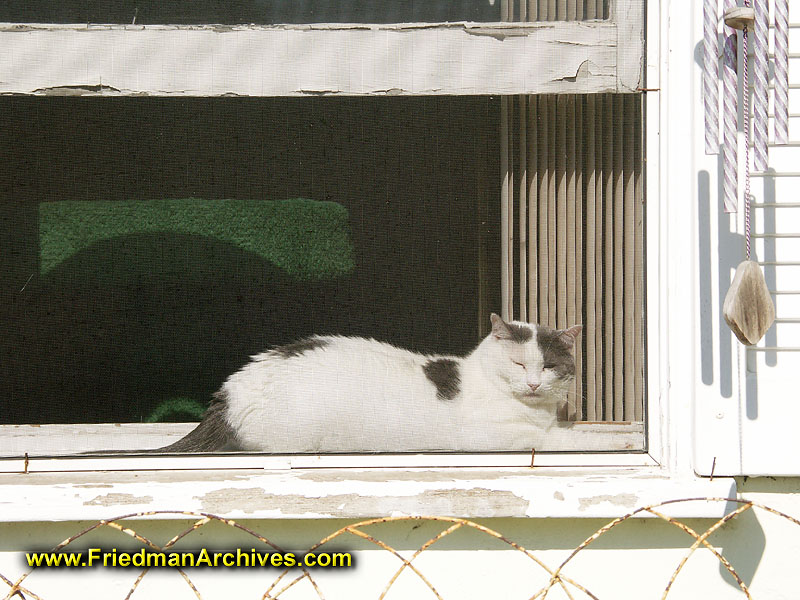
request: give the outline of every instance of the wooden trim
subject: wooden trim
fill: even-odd
[[[24,470],[31,472],[51,471],[187,469],[222,469],[255,468],[284,469],[313,466],[336,467],[373,467],[514,466],[529,464],[530,452],[494,452],[475,454],[441,452],[389,454],[308,455],[277,455],[238,453],[207,455],[138,455],[133,451],[164,446],[177,440],[194,428],[195,423],[173,423],[151,424],[118,424],[0,425],[0,473]],[[616,422],[612,423],[578,422],[568,428],[554,428],[548,452],[638,452],[644,445],[645,425],[641,422]],[[103,449],[130,450],[134,454],[115,456],[83,455],[79,453]],[[553,462],[547,453],[536,453],[542,465]],[[619,459],[609,455],[604,464],[617,464]],[[580,455],[571,464],[584,464]]]
[[[641,47],[629,41],[638,35],[641,43],[641,23],[626,17],[621,35],[612,21],[538,23],[470,23],[366,25],[207,26],[124,26],[28,25],[0,24],[0,34],[7,59],[0,63],[0,94],[49,95],[256,96],[598,93],[612,91],[636,91],[640,77],[630,75],[631,64],[641,65]],[[618,50],[618,39],[626,45]]]
[[[644,53],[645,49],[644,40],[644,17],[645,3],[641,0],[615,0],[612,9],[613,13],[612,20],[616,23],[617,29],[616,59],[617,70],[618,92],[626,93],[635,92],[644,85]]]

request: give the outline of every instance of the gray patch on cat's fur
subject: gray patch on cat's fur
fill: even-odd
[[[426,377],[436,386],[437,392],[437,397],[441,400],[452,400],[457,396],[460,390],[460,378],[458,362],[452,359],[443,358],[428,361],[423,367]]]
[[[231,451],[241,449],[237,443],[235,433],[228,423],[226,418],[228,397],[224,389],[215,393],[211,403],[202,420],[194,430],[173,444],[152,451],[155,452],[198,452]]]
[[[318,348],[322,348],[328,345],[330,341],[317,337],[309,337],[289,344],[274,348],[272,351],[283,358],[288,358],[300,356],[307,352]]]
[[[506,323],[511,336],[511,341],[518,343],[525,343],[531,340],[533,335],[532,328],[511,323]]]
[[[537,341],[540,349],[543,355],[543,363],[544,367],[554,369],[558,376],[562,378],[574,376],[575,372],[575,368],[574,359],[569,347],[561,338],[561,332],[543,327],[538,327],[537,332]]]

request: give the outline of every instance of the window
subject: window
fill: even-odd
[[[96,13],[65,3],[57,9],[14,3],[0,11],[11,59],[2,67],[4,144],[3,269],[3,399],[2,455],[50,455],[83,449],[152,447],[141,436],[160,430],[178,437],[192,426],[112,426],[107,424],[195,420],[221,382],[256,352],[318,332],[376,337],[419,352],[463,355],[488,333],[490,313],[564,327],[577,321],[594,330],[578,345],[578,381],[561,420],[577,423],[540,450],[644,450],[641,156],[641,99],[634,92],[641,79],[641,4],[619,0],[614,3],[395,3],[389,13],[367,3],[258,3],[232,15],[209,4],[184,10],[179,2],[152,9],[96,6]],[[614,279],[614,298],[601,297],[594,281],[595,313],[588,313],[592,274]],[[32,435],[25,424],[64,424],[55,436]],[[499,446],[491,450],[522,452],[529,448]],[[557,26],[539,27],[544,20],[562,20]],[[100,433],[66,438],[71,431]]]

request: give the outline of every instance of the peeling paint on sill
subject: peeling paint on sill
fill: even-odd
[[[193,498],[200,501],[202,511],[214,514],[228,514],[240,511],[247,514],[269,510],[273,507],[291,507],[294,514],[302,513],[306,518],[329,517],[345,517],[355,514],[397,514],[417,516],[427,514],[460,515],[476,511],[476,506],[481,506],[477,512],[484,516],[491,516],[498,508],[504,514],[510,511],[516,514],[525,514],[530,504],[528,500],[510,491],[494,490],[486,488],[474,488],[455,494],[450,490],[426,490],[410,496],[367,496],[356,493],[313,496],[294,494],[283,495],[267,493],[261,488],[226,488],[216,490]],[[281,508],[275,508],[276,516],[282,514]]]
[[[591,507],[599,504],[605,502],[631,509],[635,507],[639,501],[639,498],[633,494],[617,494],[615,495],[602,495],[579,499],[579,510],[584,511]]]
[[[126,493],[112,493],[100,496],[96,496],[94,499],[82,503],[86,506],[94,505],[99,506],[106,506],[108,507],[120,505],[133,505],[148,504],[153,502],[153,496],[136,496]]]

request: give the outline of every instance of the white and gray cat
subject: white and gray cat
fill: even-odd
[[[557,408],[564,402],[575,371],[573,351],[580,324],[560,331],[518,321],[507,322],[492,313],[492,332],[466,357],[423,355],[370,339],[338,336],[315,336],[253,356],[250,363],[229,377],[218,392],[200,424],[182,439],[155,452],[209,452],[234,450],[274,453],[292,453],[525,450],[545,445],[549,429],[555,424]]]

